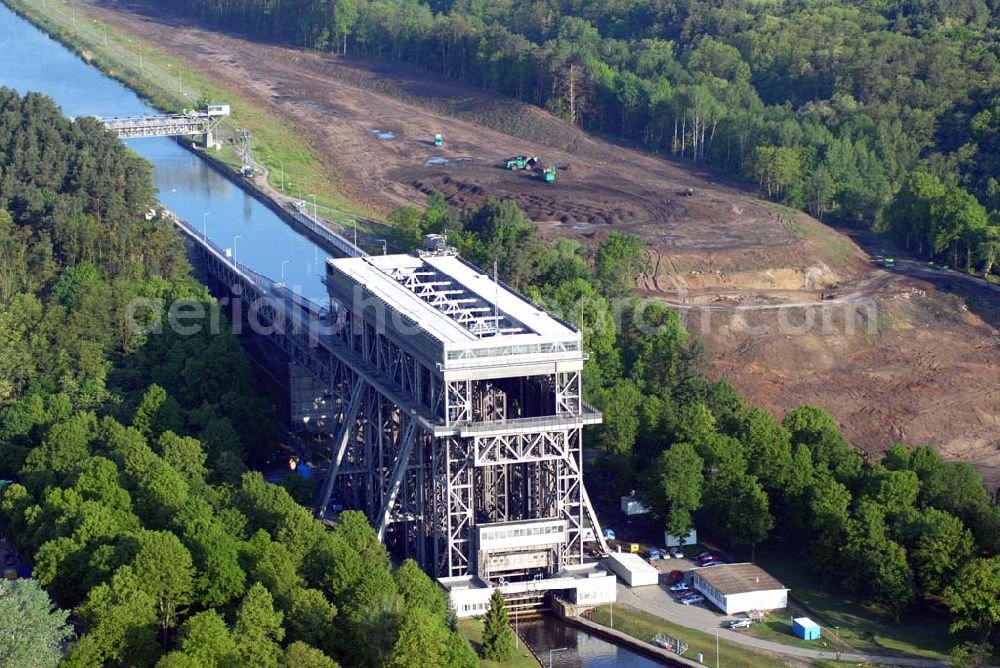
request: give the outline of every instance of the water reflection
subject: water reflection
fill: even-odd
[[[552,652],[552,667],[579,668],[643,668],[660,666],[661,664],[561,622],[550,615],[542,615],[532,619],[523,619],[518,622],[519,631],[526,642],[541,660],[543,666],[548,666],[549,658],[549,650],[568,648],[568,650]]]

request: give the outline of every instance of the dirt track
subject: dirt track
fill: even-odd
[[[997,338],[999,305],[988,295],[973,295],[971,310],[933,284],[872,269],[863,251],[849,239],[803,215],[764,203],[725,178],[595,139],[545,113],[412,68],[377,62],[349,60],[212,33],[163,15],[150,0],[101,1],[101,17],[159,44],[202,72],[240,90],[254,101],[285,115],[339,175],[347,195],[382,212],[402,204],[421,204],[426,193],[437,190],[461,207],[493,196],[514,198],[547,236],[571,236],[593,244],[614,228],[645,237],[654,268],[640,285],[646,295],[717,307],[707,328],[692,317],[692,327],[710,344],[716,373],[733,381],[752,401],[780,412],[807,402],[830,410],[857,446],[878,451],[898,440],[936,443],[948,457],[974,462],[994,488],[1000,481],[1000,345]],[[875,327],[795,327],[796,318],[810,309],[816,316],[835,306],[822,302],[830,292],[873,300]],[[553,186],[497,167],[507,156],[524,153],[564,167]],[[811,303],[811,308],[745,311],[749,307],[791,303]],[[437,150],[431,140],[435,131],[444,133],[446,146]],[[849,310],[845,307],[830,320],[837,325]],[[688,186],[696,192],[692,198],[681,195]]]

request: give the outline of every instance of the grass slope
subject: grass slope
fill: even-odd
[[[697,654],[702,653],[706,665],[716,665],[716,636],[678,625],[646,612],[618,605],[614,605],[614,628],[648,643],[657,633],[665,633],[689,644],[689,650],[684,654],[685,658],[695,660]],[[718,642],[720,666],[743,666],[757,668],[785,666],[784,662],[776,658],[724,640]],[[611,627],[611,613],[610,606],[601,606],[594,611],[592,621]]]
[[[511,660],[503,663],[481,659],[480,664],[483,668],[538,668],[539,663],[523,643],[519,643],[519,648]],[[459,631],[473,646],[477,653],[481,652],[483,626],[483,621],[477,618],[459,620]]]
[[[901,621],[896,622],[888,614],[874,606],[861,604],[845,592],[834,590],[821,579],[810,572],[801,558],[758,552],[758,563],[791,590],[792,600],[824,629],[824,634],[832,634],[832,627],[838,627],[837,634],[842,642],[863,653],[890,655],[905,654],[948,661],[950,649],[962,641],[949,633],[947,620],[943,617],[915,612],[905,613]],[[753,628],[754,635],[781,642],[789,642],[788,638],[779,639],[790,625],[787,618],[770,617],[765,625]]]

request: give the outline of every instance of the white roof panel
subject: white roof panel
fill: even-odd
[[[454,256],[447,255],[416,257],[408,255],[383,255],[328,260],[332,267],[382,300],[391,308],[415,322],[427,333],[446,344],[462,344],[503,340],[511,343],[558,339],[579,339],[579,332],[549,315],[526,299],[494,281],[492,277]],[[401,282],[399,276],[423,271],[441,274],[458,288],[463,288],[498,312],[522,328],[518,333],[501,334],[496,336],[480,337],[459,321],[435,307]],[[436,283],[440,277],[436,276],[428,280]],[[492,317],[492,312],[482,314],[488,319]]]

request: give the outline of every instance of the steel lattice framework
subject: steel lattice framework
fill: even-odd
[[[175,136],[188,136],[199,135],[204,137],[203,141],[206,146],[213,144],[212,133],[221,120],[229,115],[229,105],[209,105],[206,111],[191,111],[181,114],[150,115],[133,117],[109,117],[101,119],[107,128],[117,133],[121,139]]]
[[[363,508],[382,535],[437,576],[482,575],[478,564],[473,530],[477,525],[554,518],[565,520],[565,536],[551,567],[583,563],[586,539],[606,549],[581,477],[582,427],[600,422],[600,415],[581,400],[580,375],[584,359],[579,332],[541,312],[539,308],[455,257],[439,256],[393,256],[330,261],[327,284],[339,324],[333,337],[338,348],[361,362],[365,372],[331,379],[340,406],[330,470],[319,506],[325,509],[332,496],[346,507]]]
[[[175,221],[195,243],[207,271],[241,301],[241,312],[289,355],[291,361],[322,389],[322,426],[332,437],[328,469],[316,510],[322,516],[333,503],[364,511],[385,541],[437,577],[474,575],[490,578],[477,551],[475,528],[480,525],[555,519],[565,523],[559,544],[553,547],[549,571],[584,562],[586,544],[593,541],[596,552],[608,552],[582,479],[582,437],[584,425],[600,423],[601,414],[581,401],[581,374],[584,358],[580,333],[454,256],[362,256],[328,261],[327,282],[332,304],[329,310],[295,295],[235,261],[183,221]]]

